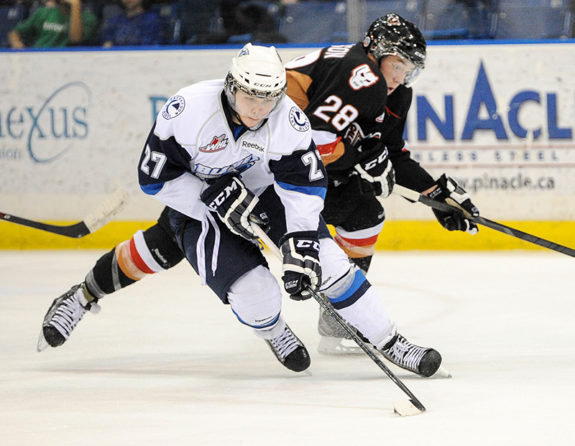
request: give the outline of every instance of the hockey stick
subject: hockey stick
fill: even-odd
[[[409,390],[381,360],[361,338],[356,331],[351,328],[335,310],[331,304],[312,289],[308,288],[308,290],[312,296],[318,303],[322,309],[326,311],[346,332],[351,338],[366,354],[409,398],[409,401],[399,401],[394,404],[394,411],[401,416],[407,416],[416,415],[425,412],[426,409],[413,393]],[[261,241],[271,250],[276,257],[282,260],[282,255],[278,248],[264,231],[258,226],[252,225]]]
[[[50,233],[73,238],[80,238],[94,232],[109,222],[112,216],[116,214],[126,203],[128,199],[128,193],[122,189],[118,189],[104,202],[88,215],[80,222],[69,225],[54,225],[24,218],[1,212],[0,213],[0,218],[5,221],[45,231]]]
[[[575,250],[570,248],[519,230],[488,219],[480,216],[476,217],[465,215],[466,218],[474,223],[483,225],[492,229],[545,248],[573,257],[575,257]],[[420,193],[397,184],[393,186],[393,192],[412,201],[419,202],[439,211],[447,212],[451,212],[455,211],[463,214],[463,211],[446,203],[434,200]]]

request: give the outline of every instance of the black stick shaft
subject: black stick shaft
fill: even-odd
[[[381,360],[361,338],[343,319],[335,310],[331,304],[320,296],[319,294],[308,288],[311,294],[321,307],[325,310],[335,319],[354,341],[379,368],[409,397],[411,402],[416,408],[422,412],[427,410],[418,399],[403,383]],[[281,261],[282,256],[278,248],[261,228],[255,227],[256,231],[259,237]]]
[[[575,258],[575,250],[570,248],[525,232],[519,230],[488,219],[483,217],[465,217],[473,222],[482,225],[511,236],[531,243]],[[446,203],[437,201],[417,192],[396,184],[393,190],[400,195],[410,200],[419,202],[437,210],[445,212],[456,212],[463,213],[460,209],[453,207]]]
[[[332,305],[312,290],[308,288],[314,298],[318,303],[332,318],[336,320],[339,324],[353,340],[366,354],[408,397],[415,407],[421,411],[426,411],[425,407],[419,400],[395,374],[390,370],[364,341],[360,337],[343,319],[335,310]]]

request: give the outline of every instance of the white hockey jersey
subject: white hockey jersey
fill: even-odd
[[[287,95],[257,130],[250,130],[233,123],[223,90],[224,80],[202,81],[184,88],[168,100],[159,114],[146,142],[139,164],[139,182],[143,191],[153,196],[166,205],[194,219],[203,220],[209,208],[200,200],[200,194],[208,185],[208,181],[229,173],[239,172],[246,187],[258,195],[272,183],[286,210],[287,232],[316,230],[327,186],[327,176],[311,137],[310,123],[304,113]]]

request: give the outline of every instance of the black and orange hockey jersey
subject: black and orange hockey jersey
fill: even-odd
[[[386,148],[396,171],[397,182],[407,187],[422,191],[434,184],[433,178],[411,158],[403,137],[406,120],[412,98],[412,89],[401,85],[391,95],[387,96],[387,85],[377,63],[367,55],[361,43],[353,45],[335,45],[317,50],[286,63],[286,70],[288,83],[287,94],[303,109],[311,123],[313,136],[327,170],[330,182],[345,182],[357,163],[365,164],[379,157]]]

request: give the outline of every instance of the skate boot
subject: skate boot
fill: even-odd
[[[95,313],[99,312],[100,306],[94,301],[89,303],[84,294],[83,283],[74,286],[67,292],[53,301],[44,318],[41,333],[38,341],[37,350],[42,352],[48,345],[55,347],[62,345],[69,337],[71,333],[87,311]]]
[[[398,366],[405,369],[425,377],[430,377],[439,369],[442,359],[440,353],[431,348],[421,347],[411,343],[398,333],[397,333],[380,351],[386,359]]]
[[[318,332],[320,335],[320,341],[318,345],[318,352],[331,355],[362,354],[363,352],[351,338],[350,336],[336,320],[331,317],[327,311],[320,307],[320,312],[318,322]]]
[[[287,324],[286,324],[283,333],[272,339],[265,339],[266,343],[268,344],[279,361],[287,368],[298,373],[305,370],[310,366],[310,357],[308,351],[300,340],[296,337]]]

